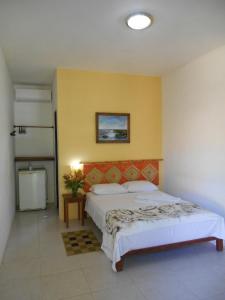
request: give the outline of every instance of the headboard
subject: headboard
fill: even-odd
[[[85,182],[85,186],[84,188],[86,192],[89,191],[90,187],[94,184],[105,183],[122,183],[127,181],[138,180],[148,180],[152,182],[157,185],[159,184],[159,160],[149,160],[135,160],[119,161],[97,162],[83,162],[83,171],[86,177]]]

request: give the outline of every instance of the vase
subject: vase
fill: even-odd
[[[78,189],[76,188],[72,188],[72,195],[74,198],[77,197],[78,191]]]

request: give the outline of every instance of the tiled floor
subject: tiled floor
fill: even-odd
[[[33,212],[17,213],[12,229],[5,254],[3,263],[0,268],[0,300],[7,300],[174,300],[178,299],[187,300],[225,300],[225,252],[220,253],[215,250],[215,246],[209,243],[187,248],[148,255],[131,257],[126,260],[124,272],[118,273],[113,272],[109,261],[102,252],[84,254],[67,257],[64,248],[60,233],[66,230],[64,224],[59,221],[55,210],[51,209],[46,212]],[[81,229],[80,223],[74,221],[68,230]],[[93,228],[100,238],[99,232],[92,223],[88,222],[88,226]]]

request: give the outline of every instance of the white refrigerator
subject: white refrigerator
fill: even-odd
[[[47,192],[46,185],[46,170],[44,169],[38,169],[34,170],[19,170],[18,174],[19,188],[19,210],[24,211],[24,210],[28,210],[45,209],[46,207]]]

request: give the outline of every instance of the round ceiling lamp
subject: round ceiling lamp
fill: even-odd
[[[149,14],[143,13],[136,13],[131,15],[127,18],[126,22],[129,28],[133,29],[134,30],[142,30],[148,28],[152,23],[152,18]]]

